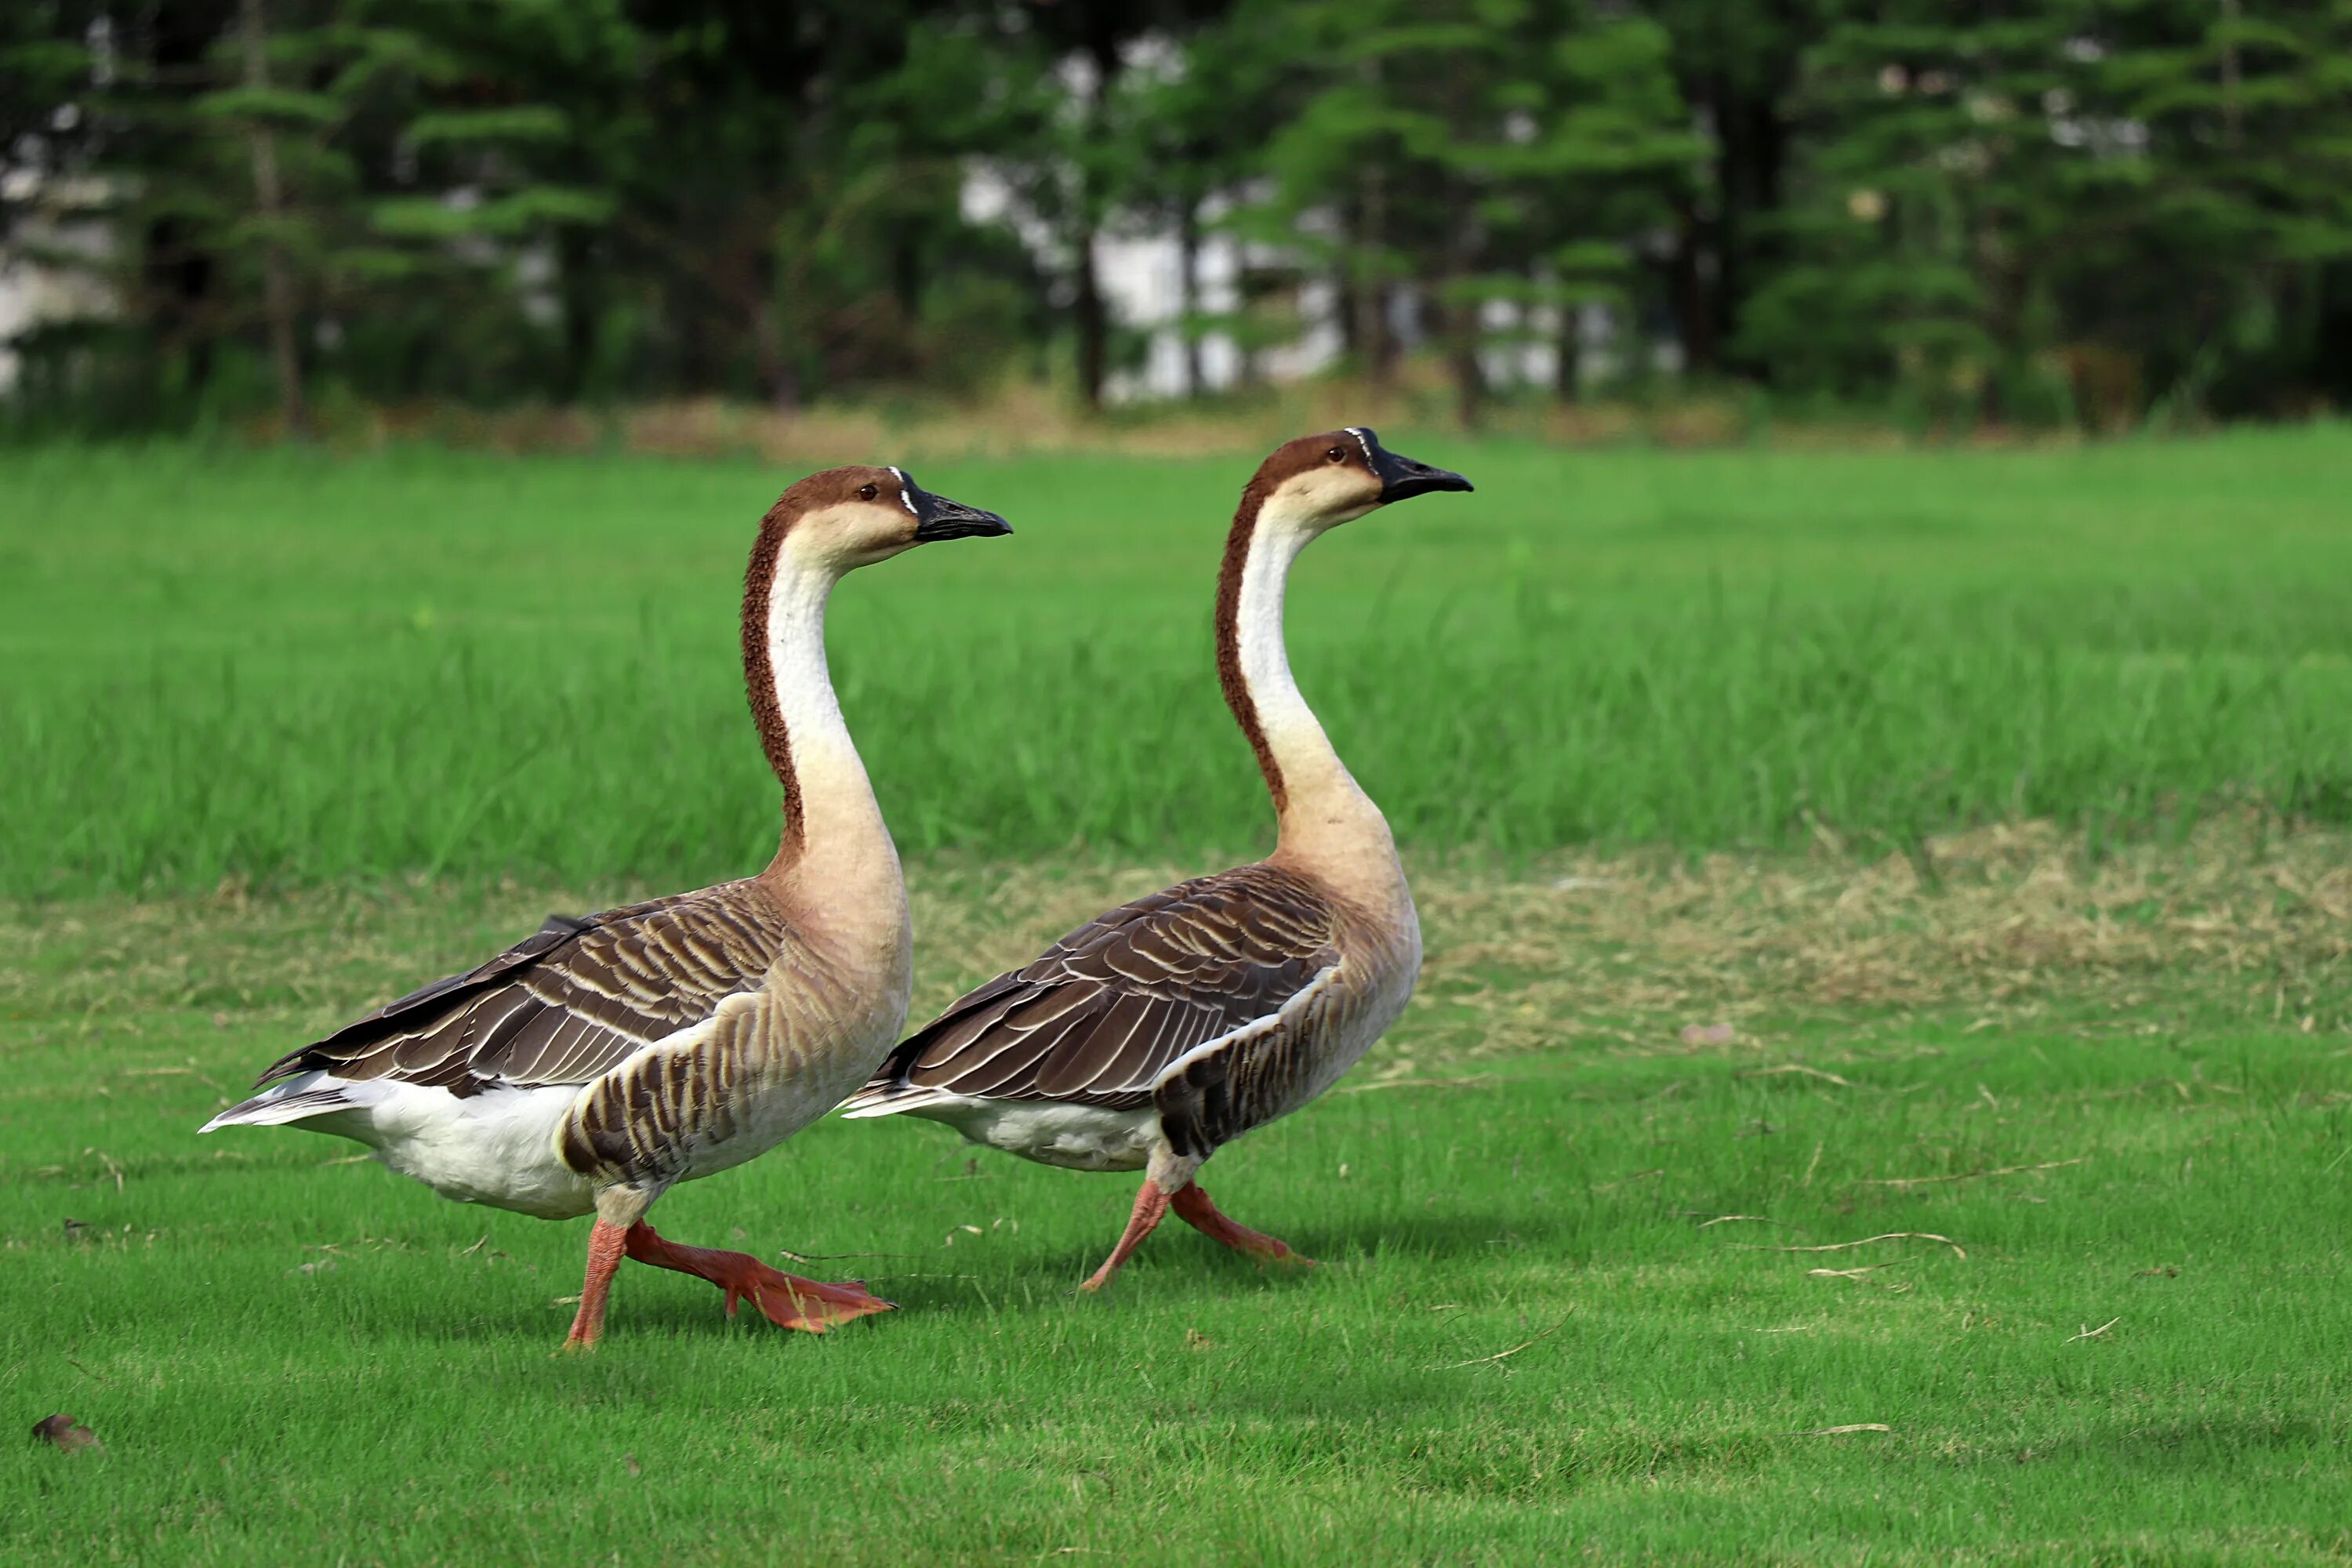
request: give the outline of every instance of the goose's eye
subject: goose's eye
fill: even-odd
[[[869,482],[862,486],[858,493],[861,499],[870,501],[876,500],[878,495],[878,487],[874,483]]]
[[[1345,458],[1345,449],[1339,446],[1334,446],[1327,451],[1327,460],[1333,463],[1339,463],[1343,461]]]

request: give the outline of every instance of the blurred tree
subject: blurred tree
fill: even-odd
[[[1239,321],[1212,321],[1201,304],[1199,268],[1208,206],[1221,199],[1230,204],[1258,174],[1265,144],[1288,116],[1297,74],[1289,7],[1247,3],[1170,40],[1147,69],[1129,69],[1108,106],[1106,145],[1118,151],[1104,170],[1105,196],[1143,225],[1174,235],[1178,256],[1179,329],[1182,343],[1184,395],[1196,395],[1205,386],[1200,354],[1201,337],[1213,326],[1244,331]]]
[[[259,0],[240,0],[234,12],[206,14],[217,31],[196,50],[191,35],[154,34],[146,51],[121,62],[115,87],[100,97],[104,119],[131,132],[100,165],[136,230],[162,237],[200,263],[222,303],[213,321],[226,328],[261,327],[284,431],[298,439],[310,429],[304,362],[320,311],[417,264],[419,258],[374,231],[358,153],[374,122],[404,121],[419,81],[449,68],[405,29],[369,25],[371,18],[304,12],[283,2],[273,16]],[[141,280],[153,277],[155,258],[148,258]]]
[[[1744,304],[1760,271],[1769,268],[1777,251],[1773,225],[1780,212],[1792,131],[1790,97],[1802,49],[1819,37],[1831,0],[1652,0],[1644,8],[1671,39],[1671,67],[1679,89],[1713,148],[1697,181],[1678,197],[1672,231],[1669,265],[1675,311],[1687,368],[1701,374],[1727,367],[1769,380],[1769,361],[1727,355],[1727,346],[1738,340]]]
[[[494,255],[505,265],[504,287],[452,299],[446,290],[415,290],[397,318],[378,314],[370,331],[369,363],[352,369],[377,385],[481,396],[539,395],[568,401],[620,391],[614,360],[626,351],[614,320],[638,277],[614,238],[622,203],[649,162],[647,113],[642,100],[650,47],[618,0],[407,0],[402,8],[434,47],[464,66],[391,159],[399,201],[389,207],[393,226],[420,235],[453,226],[472,231],[471,249]],[[452,316],[466,322],[462,363],[448,340]],[[430,381],[416,362],[431,362]]]
[[[2105,221],[2072,224],[2052,285],[2074,341],[2113,345],[2137,362],[2161,412],[2284,413],[2346,367],[2325,363],[2319,335],[2328,280],[2352,261],[2352,4],[2242,5],[2240,0],[2156,0],[2087,22],[2068,43],[2084,78],[2078,100],[2047,106],[2053,134],[2128,171],[2096,183],[2110,199],[2075,211]]]
[[[1300,57],[1318,61],[1317,84],[1270,146],[1266,161],[1277,182],[1271,212],[1295,229],[1319,215],[1346,215],[1353,230],[1306,227],[1307,244],[1343,254],[1356,289],[1378,290],[1391,278],[1409,277],[1435,309],[1461,421],[1475,424],[1486,389],[1481,357],[1488,304],[1547,305],[1570,319],[1578,301],[1612,289],[1631,266],[1631,246],[1643,226],[1662,216],[1706,149],[1688,131],[1668,68],[1668,40],[1653,21],[1578,0],[1314,0],[1293,8],[1307,31]]]
[[[2252,23],[2231,0],[2154,0],[2126,7],[2063,0],[2028,8],[1921,3],[1856,5],[1805,56],[1796,103],[1803,151],[1782,228],[1788,258],[1753,299],[1740,342],[1793,383],[1856,396],[1893,382],[1928,417],[2136,418],[2153,397],[2173,406],[2262,406],[2317,369],[2285,348],[2314,343],[2326,268],[2352,253],[2352,142],[2346,139],[2352,7],[2331,2]]]
[[[674,386],[730,388],[747,355],[751,383],[773,407],[795,408],[815,389],[867,380],[984,374],[981,342],[952,341],[975,328],[994,343],[1037,328],[1024,301],[1025,259],[1008,237],[981,235],[960,213],[964,158],[1020,137],[1037,111],[992,16],[919,0],[880,5],[837,0],[782,10],[754,0],[626,0],[626,42],[593,50],[598,68],[578,79],[595,128],[582,148],[617,201],[607,249],[566,262],[583,294],[621,271],[644,276],[659,303],[659,345],[645,374]]]
[[[1559,393],[1575,395],[1580,308],[1603,302],[1624,323],[1672,321],[1687,370],[1900,405],[1929,419],[2084,420],[2288,411],[2352,392],[2352,0],[23,0],[0,9],[0,237],[105,278],[113,314],[24,334],[17,408],[90,403],[126,426],[273,401],[289,432],[345,390],[373,400],[753,395],[778,407],[883,385],[955,390],[1038,368],[1066,347],[1079,400],[1099,403],[1116,338],[1096,251],[1114,227],[1173,237],[1188,390],[1202,385],[1198,340],[1213,326],[1253,367],[1328,298],[1348,363],[1380,382],[1426,322],[1465,421],[1537,333],[1556,336]],[[1198,294],[1201,245],[1218,227],[1242,247],[1234,310],[1213,319]]]
[[[122,242],[106,261],[139,344],[131,354],[187,397],[202,398],[213,379],[216,344],[257,331],[283,427],[298,438],[310,426],[309,367],[405,299],[446,299],[470,291],[551,223],[594,220],[604,208],[596,192],[523,181],[509,150],[562,135],[562,117],[541,104],[468,102],[478,83],[467,62],[407,20],[433,20],[434,6],[377,1],[333,5],[227,2],[155,8],[142,29],[123,33],[100,20],[53,52],[72,54],[89,132],[85,165]]]
[[[1030,207],[1054,228],[1058,247],[1066,253],[1077,391],[1086,408],[1099,409],[1108,369],[1112,322],[1101,287],[1096,245],[1119,196],[1138,190],[1137,170],[1150,145],[1136,134],[1141,123],[1129,119],[1121,136],[1117,106],[1125,89],[1129,53],[1144,40],[1182,37],[1224,11],[1224,0],[1028,0],[1021,13],[1038,58],[1033,68],[1041,85],[1058,78],[1069,87],[1065,108],[1035,123],[1039,133],[1026,144],[1023,184]]]

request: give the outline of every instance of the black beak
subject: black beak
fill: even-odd
[[[967,537],[992,537],[1009,535],[1013,531],[1002,516],[922,489],[911,479],[902,477],[903,494],[917,519],[916,542],[924,543]]]
[[[1373,473],[1383,482],[1380,504],[1386,504],[1429,493],[1443,491],[1470,492],[1475,488],[1460,474],[1428,465],[1390,451],[1381,445],[1375,433],[1366,426],[1352,429],[1368,448]]]

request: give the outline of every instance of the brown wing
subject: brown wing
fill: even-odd
[[[973,990],[899,1047],[851,1105],[880,1106],[912,1090],[937,1089],[968,1096],[1132,1107],[1150,1102],[1153,1087],[1186,1052],[1274,1014],[1338,961],[1332,912],[1322,893],[1295,875],[1256,864],[1188,882],[1113,910],[1069,933],[1034,963]]]
[[[587,1083],[654,1041],[708,1019],[726,996],[757,987],[787,936],[774,904],[753,883],[738,882],[583,917],[554,916],[535,934],[473,971],[430,984],[272,1064],[260,1083],[318,1068],[352,1079],[391,1078],[469,1095],[495,1083],[520,1085]]]

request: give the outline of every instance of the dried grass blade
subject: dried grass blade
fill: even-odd
[[[1813,1253],[1843,1250],[1879,1242],[1904,1239],[1922,1239],[1950,1247],[1958,1257],[1965,1259],[1968,1256],[1961,1245],[1948,1237],[1935,1233],[1915,1232],[1882,1233],[1845,1243],[1805,1245],[1732,1244],[1743,1249],[1764,1250],[1796,1253]]]

